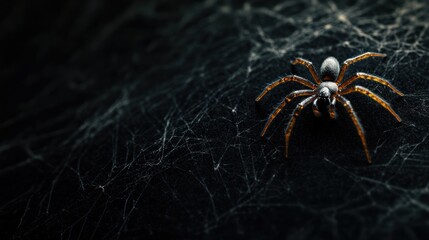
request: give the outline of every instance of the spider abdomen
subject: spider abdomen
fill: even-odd
[[[338,60],[334,57],[327,57],[323,62],[321,66],[321,70],[320,70],[323,82],[324,81],[335,81],[337,78],[339,74],[340,68]]]

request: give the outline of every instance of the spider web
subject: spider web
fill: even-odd
[[[429,190],[428,105],[429,24],[427,4],[422,1],[350,1],[339,3],[321,1],[245,2],[207,0],[200,3],[188,3],[178,6],[168,2],[123,3],[118,9],[100,1],[70,3],[49,16],[58,19],[52,28],[47,21],[42,30],[19,42],[23,44],[22,52],[38,53],[18,55],[2,69],[0,77],[9,81],[2,98],[6,110],[1,123],[0,176],[4,193],[0,199],[2,232],[7,238],[102,239],[139,239],[149,235],[200,236],[215,238],[237,235],[253,238],[307,239],[318,235],[320,239],[342,239],[419,238],[428,233]],[[404,120],[400,124],[386,111],[368,98],[355,94],[348,97],[362,122],[374,164],[367,165],[358,135],[346,112],[337,103],[338,119],[334,121],[314,117],[310,109],[303,110],[291,137],[289,160],[284,159],[284,128],[299,99],[290,103],[273,123],[264,142],[258,137],[268,115],[288,93],[303,87],[293,82],[275,89],[255,108],[254,100],[267,84],[285,75],[293,73],[311,79],[305,67],[291,67],[289,61],[299,56],[314,62],[317,70],[325,58],[332,55],[341,61],[367,51],[387,53],[387,59],[368,59],[349,67],[346,77],[358,71],[374,74],[389,80],[406,95],[401,99],[385,87],[361,80],[356,83],[367,87],[387,100]],[[6,22],[26,22],[8,14],[1,25],[3,38],[10,31]]]

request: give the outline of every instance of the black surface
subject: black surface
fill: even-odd
[[[204,2],[142,1],[30,1],[18,0],[0,3],[0,97],[1,103],[0,128],[0,234],[2,239],[142,239],[168,236],[176,238],[325,239],[424,239],[429,232],[429,150],[428,142],[429,62],[428,7],[426,1],[322,1],[246,2],[209,0]],[[358,136],[351,120],[339,104],[337,121],[314,117],[309,107],[302,112],[292,136],[289,159],[284,159],[284,128],[297,101],[290,104],[269,129],[266,142],[258,138],[268,115],[287,93],[302,87],[295,83],[284,85],[273,91],[255,108],[254,100],[267,84],[286,74],[294,73],[311,78],[304,67],[291,67],[290,61],[296,57],[310,59],[318,70],[325,57],[335,56],[340,62],[367,51],[383,52],[389,56],[385,59],[368,59],[350,67],[346,77],[358,71],[374,74],[389,80],[406,95],[402,99],[386,87],[361,80],[357,82],[384,97],[404,120],[398,124],[388,112],[365,96],[353,95],[349,97],[364,127],[374,164],[368,165]]]

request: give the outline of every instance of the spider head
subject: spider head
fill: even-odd
[[[331,102],[333,98],[338,92],[338,87],[336,83],[331,81],[327,81],[319,84],[318,88],[316,89],[316,93],[318,98],[320,101],[320,103],[325,103],[323,104],[331,103]]]
[[[323,102],[328,101],[329,101],[331,94],[331,93],[328,87],[324,87],[320,89],[318,93],[319,99],[323,101]]]
[[[321,66],[321,72],[322,80],[325,81],[335,81],[339,74],[340,68],[340,66],[338,60],[334,57],[327,57],[323,62]]]

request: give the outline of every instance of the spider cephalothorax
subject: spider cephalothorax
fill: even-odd
[[[311,62],[301,58],[298,58],[292,62],[293,65],[300,64],[306,66],[315,81],[315,84],[304,78],[294,75],[290,75],[282,78],[272,83],[255,99],[258,103],[267,93],[280,84],[292,81],[297,82],[311,89],[305,90],[298,90],[291,93],[283,100],[270,116],[260,136],[263,137],[271,123],[284,107],[296,97],[307,96],[307,98],[300,102],[294,111],[285,131],[285,156],[288,157],[288,148],[290,136],[297,119],[303,108],[313,103],[313,113],[317,116],[321,116],[319,109],[319,102],[323,102],[328,108],[330,118],[336,118],[335,108],[336,100],[344,106],[351,118],[361,139],[368,163],[371,163],[371,157],[368,150],[363,129],[350,103],[343,95],[345,95],[356,92],[366,95],[387,109],[400,123],[401,119],[387,102],[369,90],[361,86],[349,86],[350,84],[359,79],[374,81],[388,87],[401,96],[404,94],[398,90],[390,83],[385,79],[372,75],[358,72],[346,80],[342,81],[348,66],[358,61],[371,57],[385,57],[385,54],[368,52],[355,57],[347,59],[340,68],[339,62],[333,57],[329,57],[322,62],[321,71],[321,79],[320,79]]]

